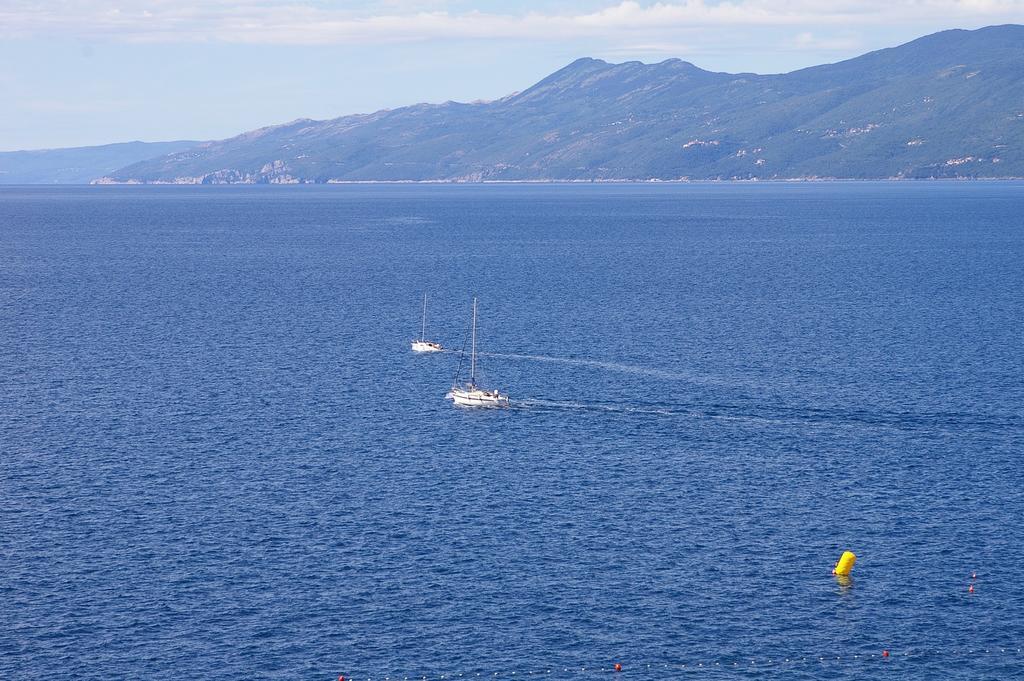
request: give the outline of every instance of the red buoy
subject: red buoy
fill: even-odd
[[[345,679],[344,675],[339,675],[338,680],[339,681],[345,681]]]
[[[969,593],[974,593],[974,586],[975,585],[971,584],[968,589]]]
[[[622,670],[622,665],[619,663],[615,663],[614,668],[615,671],[617,672],[621,672]]]
[[[886,658],[890,656],[890,654],[888,650],[883,650],[882,655],[882,656]]]

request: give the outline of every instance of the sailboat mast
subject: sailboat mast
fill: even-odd
[[[471,377],[470,384],[475,386],[475,365],[476,361],[475,348],[476,328],[477,308],[477,300],[474,296],[473,303],[472,334],[471,355]]]
[[[424,292],[423,301],[422,328],[421,331],[421,341],[425,340],[425,316],[426,312],[427,296]]]

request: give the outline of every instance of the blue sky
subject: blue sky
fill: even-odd
[[[65,147],[134,140],[219,139],[261,126],[304,117],[321,119],[426,101],[491,99],[523,89],[579,56],[654,62],[676,56],[715,71],[772,73],[841,60],[947,28],[971,28],[1004,23],[1024,23],[1024,0],[660,0],[589,0],[505,2],[490,0],[248,0],[241,2],[218,0],[0,0],[0,150]]]

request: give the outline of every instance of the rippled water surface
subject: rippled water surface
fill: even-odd
[[[7,679],[306,679],[488,676],[590,679],[620,661],[623,678],[1008,679],[1024,677],[1024,600],[1019,569],[1024,538],[1024,183],[865,183],[659,186],[464,186],[1,188],[0,213],[0,677]],[[462,346],[473,295],[479,297],[482,382],[512,394],[509,410],[460,410],[443,398],[458,364],[457,353],[413,356],[423,291],[430,296],[428,335],[450,347]],[[860,557],[849,583],[828,574],[845,548]]]

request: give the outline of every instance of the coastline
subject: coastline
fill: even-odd
[[[599,184],[642,185],[735,184],[780,183],[853,183],[876,182],[1003,182],[1024,181],[1024,176],[976,177],[897,177],[870,178],[814,177],[761,178],[661,179],[545,179],[523,180],[460,180],[456,179],[434,180],[329,180],[325,182],[307,181],[229,182],[117,180],[102,178],[88,182],[88,186],[284,186],[373,185],[584,185]],[[75,186],[70,184],[49,183],[20,186]]]

